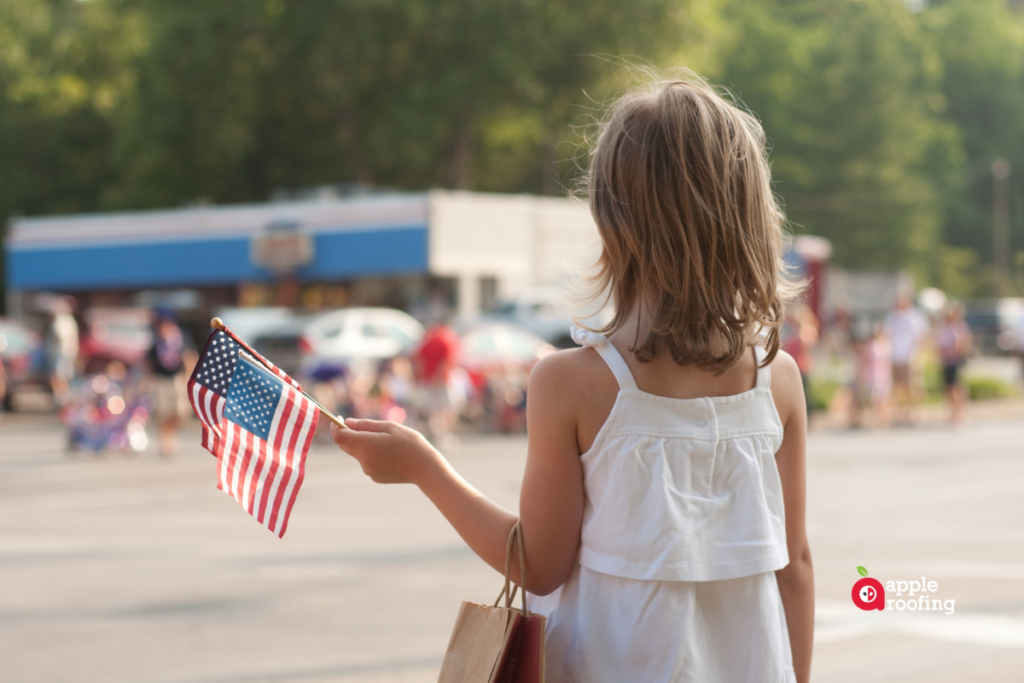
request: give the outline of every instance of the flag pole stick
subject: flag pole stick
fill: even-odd
[[[316,400],[306,392],[300,390],[300,393],[313,403],[320,411],[322,415],[342,429],[349,429],[342,419],[329,411],[325,408]],[[218,330],[223,330],[225,326],[222,320],[218,316],[211,319],[211,327]],[[243,350],[239,352],[239,357],[244,357],[251,362],[262,365],[264,364]]]

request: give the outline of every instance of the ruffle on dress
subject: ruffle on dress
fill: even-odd
[[[573,326],[570,331],[573,341],[582,346],[596,348],[607,346],[609,342],[603,335]]]

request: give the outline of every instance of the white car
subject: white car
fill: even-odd
[[[346,363],[383,360],[408,352],[424,335],[424,327],[411,316],[401,311],[385,308],[348,308],[296,320],[278,329],[264,333],[255,339],[254,348],[289,374],[295,373],[302,367],[308,367],[311,361],[317,363],[337,361]]]
[[[231,307],[219,309],[216,314],[241,340],[251,343],[265,333],[284,328],[288,325],[294,323],[299,317],[288,307]]]
[[[374,360],[394,357],[407,351],[423,337],[424,329],[420,323],[408,314],[394,309],[380,308],[350,308],[319,316],[309,324],[303,336],[310,347],[312,355],[326,359],[359,359]]]
[[[559,289],[552,287],[532,287],[524,290],[513,300],[500,305],[491,313],[482,316],[482,320],[508,322],[527,328],[555,347],[562,348],[571,348],[575,346],[570,334],[570,329],[574,325],[572,308]],[[589,326],[601,327],[610,320],[610,311],[605,310],[585,318],[581,322]]]

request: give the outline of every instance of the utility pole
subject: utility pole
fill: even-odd
[[[1011,165],[1008,160],[1000,158],[995,160],[992,165],[993,191],[993,261],[995,280],[996,296],[1007,296],[1008,282],[1010,270],[1010,246],[1009,242],[1010,224],[1010,192],[1009,179],[1011,171]]]

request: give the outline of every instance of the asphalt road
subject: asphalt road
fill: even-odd
[[[307,475],[284,541],[272,536],[216,489],[213,459],[196,445],[197,431],[186,433],[184,452],[169,462],[154,455],[67,458],[60,425],[45,415],[0,418],[0,683],[80,682],[85,683],[434,682],[460,600],[489,601],[500,591],[500,577],[473,556],[421,495],[410,486],[376,486],[363,477],[355,462],[329,446],[317,446],[309,457]],[[813,433],[809,445],[809,529],[815,561],[818,607],[813,681],[843,683],[1016,683],[1024,679],[1024,413],[986,421],[977,418],[958,432],[936,426],[879,433],[834,431]],[[470,481],[503,504],[515,508],[526,446],[523,437],[466,438],[450,460]],[[930,599],[954,600],[953,610],[861,612],[850,599],[859,564],[882,582],[925,578],[938,584]]]

